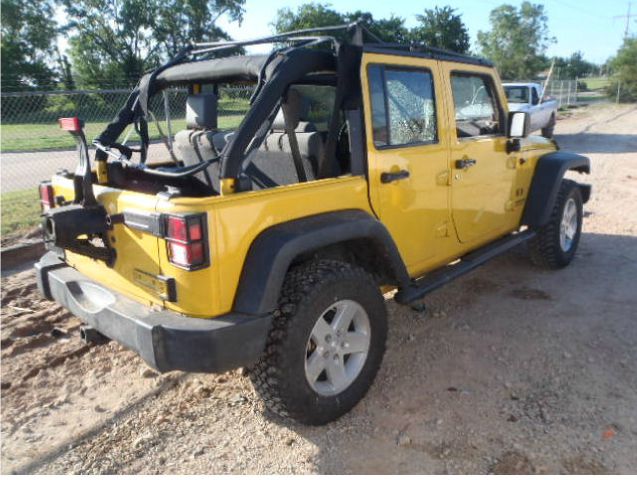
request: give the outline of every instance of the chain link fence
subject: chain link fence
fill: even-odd
[[[85,130],[89,144],[115,116],[130,94],[128,89],[81,91],[14,92],[1,94],[0,168],[2,199],[2,236],[14,230],[19,230],[36,223],[39,210],[37,187],[40,181],[48,179],[60,169],[74,170],[78,160],[74,139],[58,126],[58,118],[77,116],[85,122]],[[168,143],[175,133],[185,128],[186,89],[171,89],[151,98],[150,106],[149,132],[151,140],[149,160],[169,160],[170,156],[162,137],[167,136]],[[220,88],[218,111],[220,129],[235,129],[247,111],[252,88]],[[132,125],[122,136],[132,146],[140,140]]]
[[[82,91],[14,92],[1,94],[1,136],[0,147],[1,155],[0,168],[2,199],[2,234],[36,223],[39,210],[36,188],[41,180],[49,179],[59,169],[74,170],[78,159],[73,138],[58,127],[57,120],[61,117],[77,116],[84,120],[86,133],[89,143],[101,132],[124,104],[130,93],[127,88],[106,90]],[[170,156],[162,139],[165,134],[169,140],[176,132],[185,128],[186,89],[171,89],[153,97],[150,104],[152,115],[149,124],[151,143],[150,160],[168,160]],[[219,103],[219,129],[232,129],[237,127],[248,108],[248,103],[252,88],[220,88]],[[575,80],[551,80],[544,93],[555,98],[562,109],[578,103],[582,97],[584,84]],[[132,126],[124,135],[130,145],[140,140]]]

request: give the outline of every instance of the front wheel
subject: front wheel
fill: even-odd
[[[580,189],[575,181],[563,180],[555,203],[549,223],[540,229],[537,234],[529,243],[529,248],[532,261],[537,265],[554,269],[566,267],[572,260],[576,252],[581,234],[583,214],[583,202]]]
[[[556,122],[555,117],[553,116],[552,115],[547,126],[541,129],[541,135],[546,138],[548,139],[552,139],[554,135],[554,130]]]
[[[286,277],[264,355],[250,371],[251,381],[267,407],[279,415],[292,418],[302,423],[314,425],[324,424],[343,415],[356,405],[371,386],[383,357],[387,332],[386,311],[383,297],[372,276],[360,267],[333,260],[316,260],[295,268]]]

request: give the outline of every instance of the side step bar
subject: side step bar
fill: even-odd
[[[461,258],[458,262],[440,268],[413,282],[409,287],[400,289],[394,298],[398,303],[405,304],[410,304],[418,300],[425,295],[454,279],[473,270],[495,257],[528,240],[535,236],[535,232],[528,230],[522,232],[511,234],[503,238],[470,253]]]

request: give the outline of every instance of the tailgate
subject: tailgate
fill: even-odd
[[[154,304],[163,305],[163,300],[158,292],[157,277],[160,274],[158,244],[159,239],[150,232],[130,228],[122,223],[116,223],[109,233],[109,241],[115,252],[115,262],[111,267],[101,261],[65,250],[66,263],[92,279],[103,284],[112,289],[148,305]],[[124,213],[138,213],[145,217],[154,216],[157,200],[155,196],[96,185],[92,185],[97,200],[111,216]],[[52,181],[56,196],[63,195],[67,200],[74,197],[72,180],[57,176]]]

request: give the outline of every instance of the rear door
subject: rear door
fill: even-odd
[[[437,61],[429,59],[372,54],[365,54],[362,64],[366,113],[366,131],[369,168],[370,195],[373,208],[392,235],[411,274],[423,268],[431,258],[440,254],[441,239],[447,236],[449,228],[448,182],[449,178],[448,149],[445,133],[440,123],[445,107],[438,92],[442,90]]]
[[[450,62],[443,64],[448,100],[451,130],[450,146],[452,174],[452,214],[459,240],[464,243],[483,242],[513,228],[516,221],[514,211],[516,207],[514,186],[517,156],[506,152],[507,139],[505,135],[505,110],[500,100],[504,95],[498,79],[493,77],[491,69]]]
[[[116,252],[114,263],[110,267],[101,261],[82,255],[66,251],[66,259],[67,263],[94,280],[102,283],[112,289],[146,304],[163,304],[157,279],[160,274],[159,240],[153,230],[157,220],[156,207],[157,200],[155,196],[94,185],[94,191],[97,199],[112,217],[127,212],[127,223],[115,223],[109,233],[109,242]],[[73,198],[72,182],[66,179],[59,183],[59,177],[54,177],[54,183],[56,190],[56,195],[60,194],[68,198]]]

